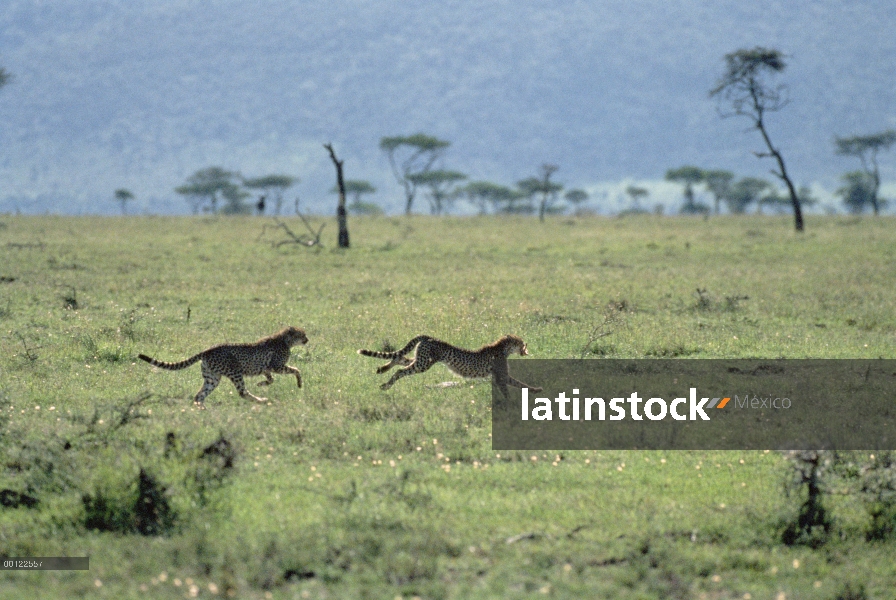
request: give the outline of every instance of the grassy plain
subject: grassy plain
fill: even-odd
[[[337,250],[332,222],[324,231],[324,249],[270,244],[286,237],[260,218],[0,217],[0,488],[37,501],[34,507],[0,508],[0,553],[7,556],[90,555],[90,571],[0,573],[0,598],[150,598],[221,597],[256,598],[523,598],[784,598],[891,597],[896,585],[896,541],[866,542],[867,512],[855,493],[829,494],[836,535],[819,548],[780,544],[781,523],[794,516],[799,500],[782,492],[789,464],[776,452],[495,452],[490,447],[489,385],[437,386],[453,376],[440,366],[381,393],[376,361],[356,354],[358,348],[398,347],[422,332],[472,348],[509,333],[521,335],[537,358],[682,357],[893,358],[896,329],[896,230],[892,219],[809,218],[805,235],[793,234],[789,218],[551,218],[356,218],[351,220],[352,249]],[[199,411],[190,402],[201,383],[199,368],[161,372],[135,359],[142,352],[163,360],[181,360],[213,344],[254,340],[289,324],[305,328],[311,343],[292,352],[305,383],[300,391],[291,377],[278,376],[269,388],[249,388],[272,399],[270,406],[246,402],[225,380]]]

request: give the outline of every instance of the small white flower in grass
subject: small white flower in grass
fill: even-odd
[[[820,581],[816,581],[813,583],[813,587],[817,589],[822,587],[822,582]]]
[[[800,566],[800,560],[798,559],[794,559],[792,565],[794,569],[798,569]]]
[[[711,579],[713,582],[718,583],[721,581],[721,576],[719,575],[714,575]]]
[[[214,583],[210,582],[208,585],[208,589],[210,593],[215,594],[217,594],[219,590],[218,586]]]
[[[175,587],[179,587],[182,585],[182,581],[178,578],[173,579],[173,583]]]
[[[168,578],[168,576],[167,572],[161,572],[158,578],[160,582],[166,582]]]
[[[99,588],[102,587],[103,584],[101,580],[99,579],[95,579],[94,582],[95,587]]]
[[[663,458],[659,461],[663,464],[665,464],[667,459]]]
[[[149,588],[149,586],[148,585],[144,583],[139,586],[139,590],[142,592],[147,592]]]

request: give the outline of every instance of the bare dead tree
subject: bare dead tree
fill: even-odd
[[[338,229],[338,248],[349,248],[349,235],[347,225],[347,215],[345,186],[343,176],[343,161],[338,160],[331,144],[328,143],[323,145],[328,151],[331,159],[335,166],[337,174],[337,185],[339,196],[337,211]]]

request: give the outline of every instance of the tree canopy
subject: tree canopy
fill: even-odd
[[[457,193],[451,187],[468,176],[457,171],[445,170],[433,170],[410,174],[407,178],[416,186],[424,186],[429,188],[430,209],[432,214],[437,215],[441,214],[456,197]]]
[[[198,213],[205,201],[209,202],[209,209],[213,213],[217,213],[217,206],[219,195],[228,201],[228,212],[244,212],[238,209],[242,199],[249,195],[243,190],[241,195],[239,186],[236,182],[240,177],[238,173],[229,171],[217,166],[213,166],[196,172],[188,178],[186,184],[175,188],[176,193],[186,196],[191,205],[194,214]]]
[[[714,197],[714,211],[717,215],[720,211],[720,203],[727,197],[730,192],[730,187],[735,175],[732,172],[725,170],[705,170],[703,173],[703,181],[707,188]]]
[[[120,188],[115,190],[114,195],[117,201],[119,201],[121,205],[122,214],[126,214],[126,203],[134,198],[134,194],[129,190],[124,188]]]
[[[560,192],[564,188],[563,184],[558,183],[551,181],[552,174],[559,169],[558,165],[547,163],[540,166],[540,177],[530,177],[519,181],[517,185],[524,196],[531,198],[540,195],[538,212],[540,221],[543,221],[546,213],[552,212],[553,205],[556,201]]]
[[[874,192],[874,183],[865,171],[855,171],[846,173],[841,176],[844,185],[836,190],[835,194],[841,197],[844,205],[849,213],[856,215],[863,213],[869,206],[876,210],[872,203],[872,199]],[[880,204],[885,204],[876,199],[874,200]]]
[[[244,179],[243,184],[247,189],[260,190],[264,195],[273,194],[275,203],[275,214],[280,214],[282,207],[284,191],[299,182],[299,178],[283,174],[271,174],[255,178]]]
[[[880,204],[878,200],[878,193],[881,184],[877,159],[878,152],[889,149],[896,141],[896,131],[889,129],[879,133],[867,135],[858,135],[844,138],[836,137],[835,142],[837,154],[856,157],[860,159],[863,171],[868,178],[868,182],[862,183],[856,190],[862,189],[863,194],[865,190],[863,186],[870,182],[868,201],[875,215],[879,214]],[[848,179],[852,174],[844,176]]]
[[[704,171],[698,167],[690,165],[686,165],[675,169],[668,169],[665,175],[665,179],[669,181],[679,182],[684,184],[684,194],[685,202],[681,209],[682,214],[688,214],[705,213],[709,210],[705,205],[696,203],[693,188],[694,185],[704,181]]]
[[[444,150],[450,146],[450,142],[422,133],[407,136],[382,137],[380,141],[380,147],[386,154],[395,179],[404,188],[406,204],[405,213],[410,215],[416,194],[419,176],[431,170],[435,162],[441,155]]]

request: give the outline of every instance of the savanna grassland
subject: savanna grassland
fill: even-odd
[[[784,493],[793,467],[779,452],[574,451],[502,452],[491,449],[490,386],[479,383],[439,387],[455,377],[440,365],[380,392],[379,361],[357,355],[357,348],[399,347],[421,332],[475,348],[510,332],[522,336],[536,358],[741,357],[896,358],[896,229],[891,218],[810,217],[805,235],[794,234],[789,218],[553,218],[352,218],[352,249],[337,250],[333,223],[324,228],[323,249],[281,244],[285,234],[263,218],[124,218],[0,216],[0,502],[0,552],[5,556],[90,556],[90,571],[1,572],[0,598],[395,598],[589,597],[596,598],[892,598],[896,587],[896,536],[868,536],[872,510],[849,477],[829,479],[824,499],[832,523],[829,535],[816,543],[783,545],[780,534],[800,509],[800,490]],[[254,341],[287,325],[303,327],[311,341],[291,353],[305,384],[299,390],[292,376],[276,376],[273,386],[249,389],[272,400],[264,405],[241,399],[226,379],[199,410],[191,402],[202,381],[198,367],[165,372],[135,359],[139,353],[175,362],[217,343]]]

